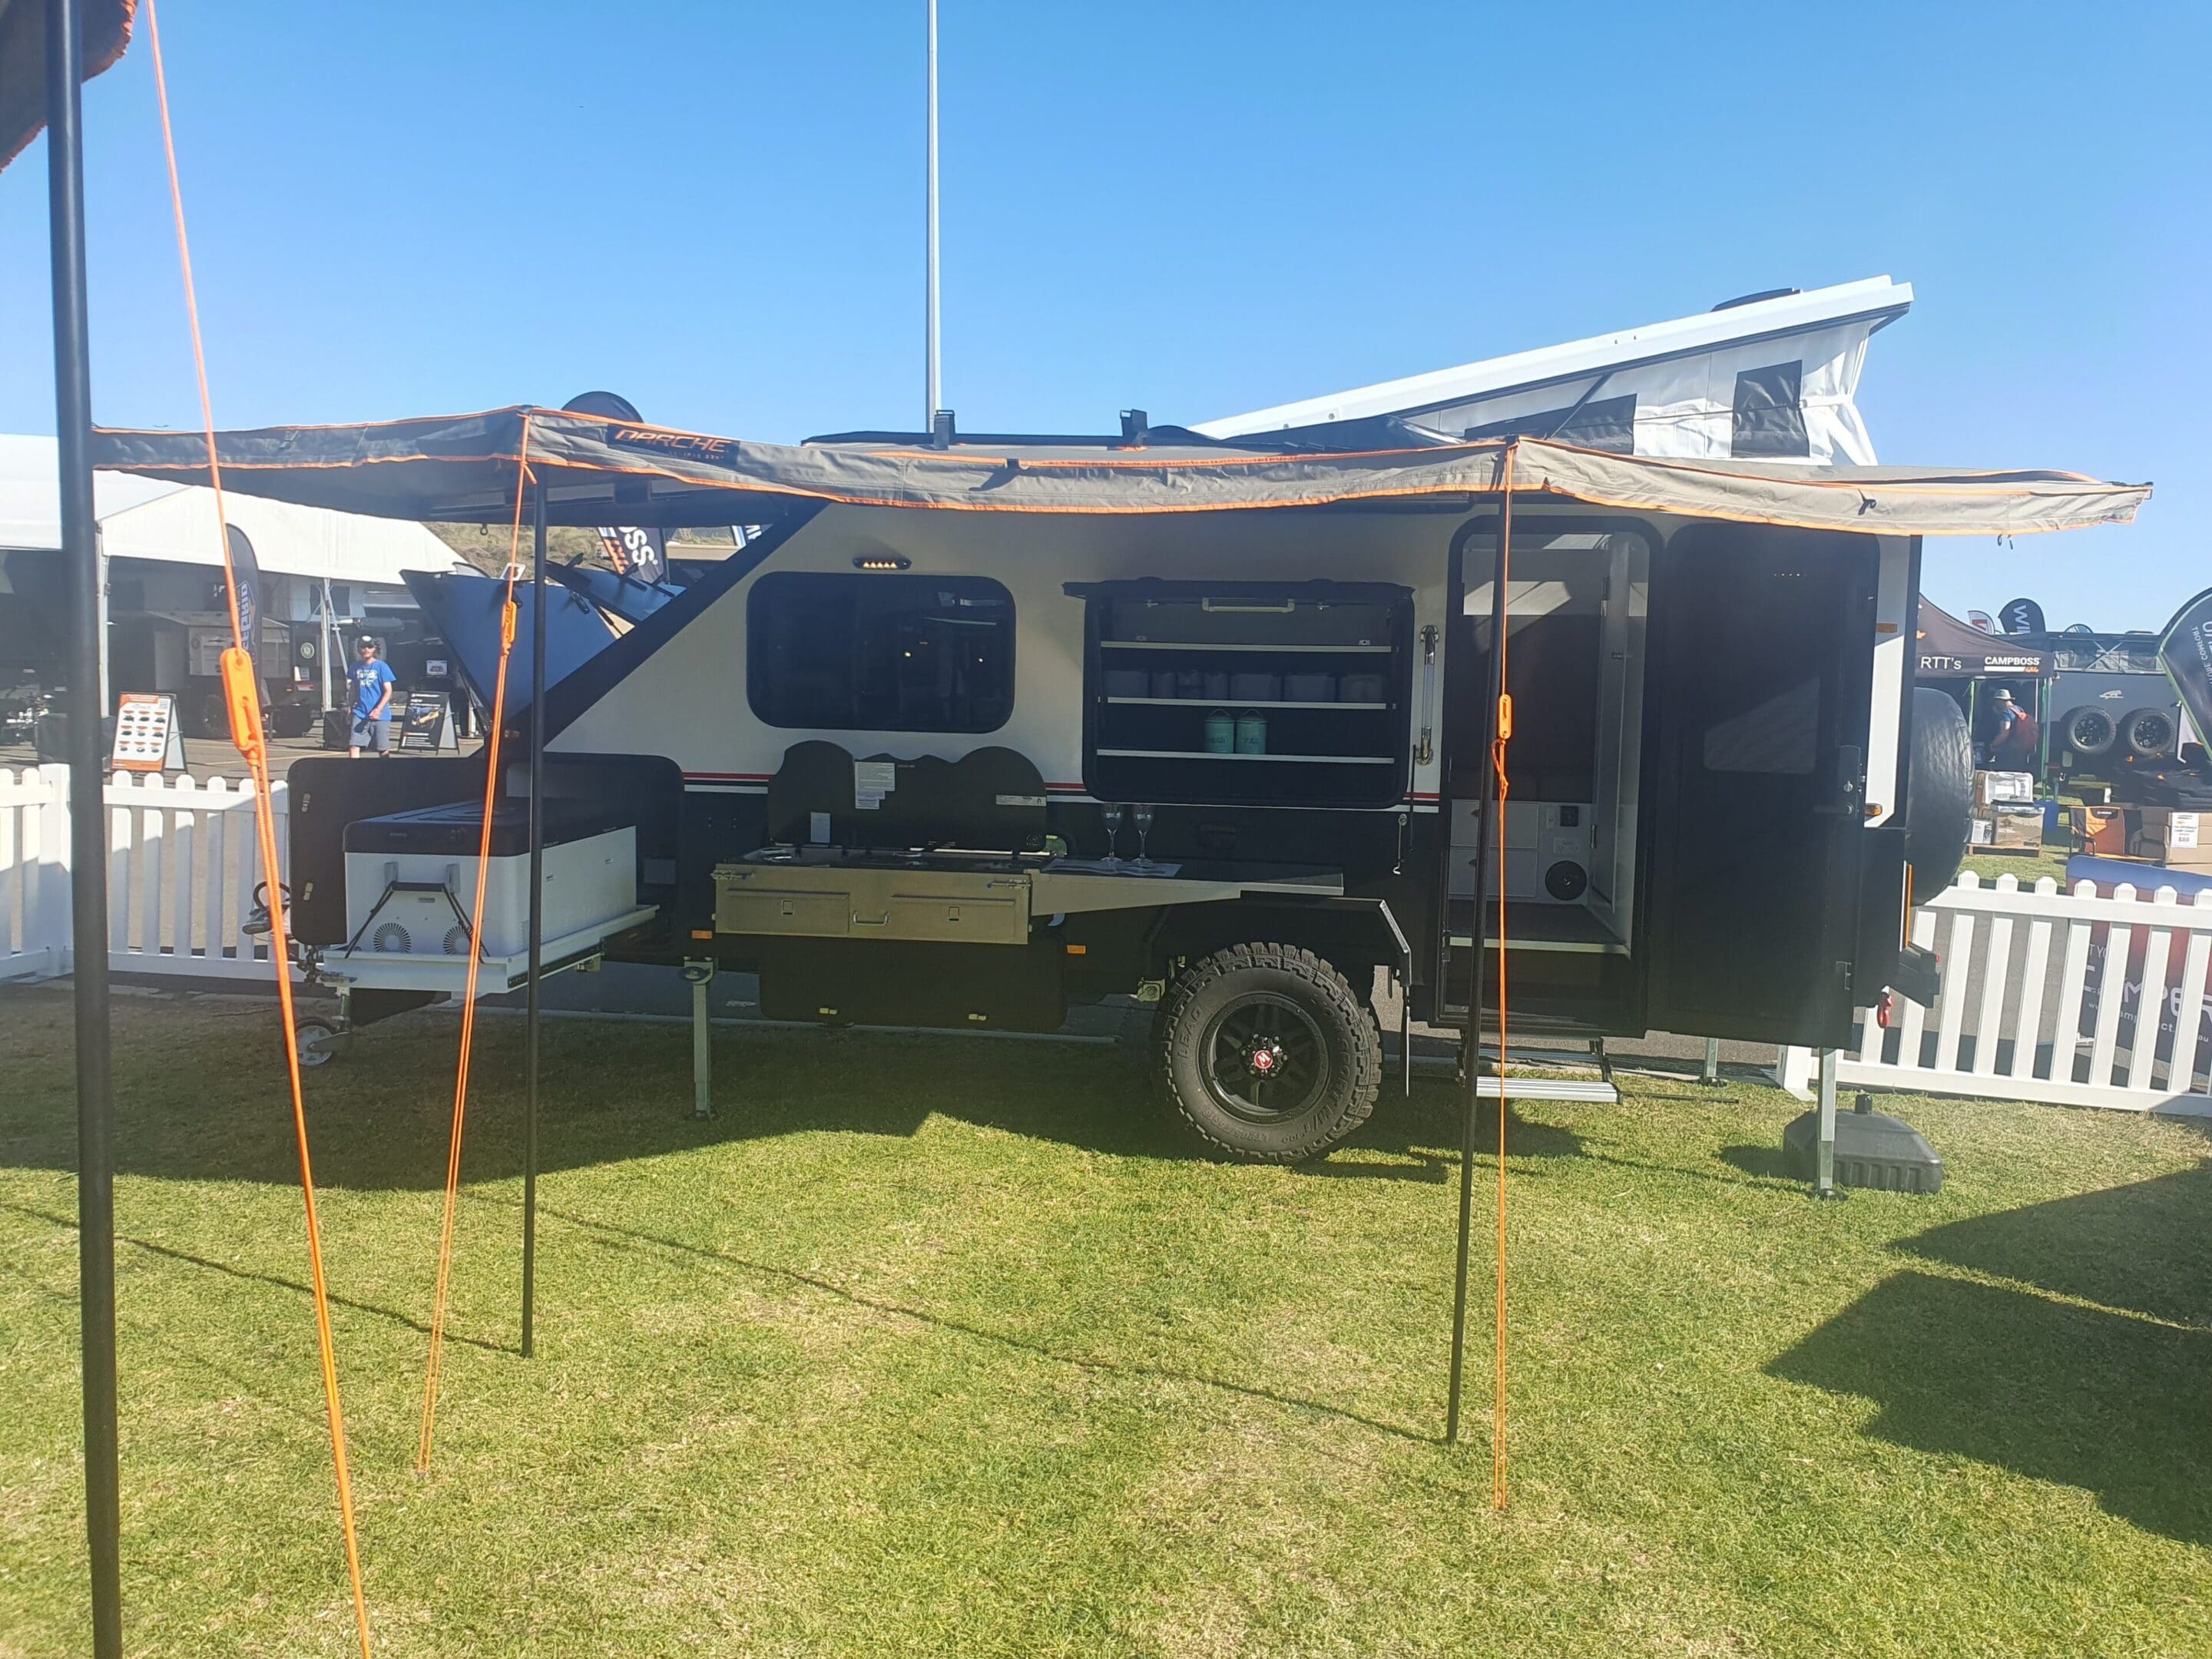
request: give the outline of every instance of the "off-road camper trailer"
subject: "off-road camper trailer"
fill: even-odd
[[[1157,429],[1115,441],[852,441],[784,449],[532,409],[449,422],[225,434],[230,487],[427,517],[506,518],[526,503],[556,522],[763,523],[766,532],[549,688],[542,789],[633,828],[636,887],[567,944],[618,958],[757,971],[768,1012],[833,1022],[1055,1026],[1069,1001],[1121,994],[1158,1003],[1158,1072],[1166,1098],[1218,1150],[1276,1161],[1317,1156],[1358,1127],[1376,1098],[1382,1047],[1368,994],[1378,970],[1404,984],[1411,1018],[1451,1026],[1479,1000],[1487,953],[1510,954],[1516,1024],[1596,1036],[1658,1029],[1832,1047],[1886,987],[1928,993],[1933,968],[1902,950],[1914,744],[1911,643],[1922,535],[2063,527],[2129,517],[2145,491],[2073,477],[1656,461],[1526,439],[1376,453],[1283,452]],[[397,985],[348,918],[394,811],[474,800],[481,769],[428,760],[295,769],[292,871],[301,933],[338,983]],[[107,462],[182,477],[204,464],[171,434],[105,435]],[[1496,813],[1494,651],[1501,617],[1511,720]]]

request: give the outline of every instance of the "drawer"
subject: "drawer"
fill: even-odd
[[[1028,938],[1028,905],[1014,897],[906,894],[893,893],[872,913],[864,901],[856,901],[852,918],[852,932],[854,937],[876,936],[896,939],[1022,945]]]
[[[716,932],[732,934],[774,934],[814,937],[845,937],[851,930],[852,906],[849,895],[841,891],[806,891],[726,884],[720,884],[715,919]]]

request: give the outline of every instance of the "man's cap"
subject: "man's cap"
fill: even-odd
[[[1996,689],[1992,692],[1993,702],[2009,703],[2014,701],[2012,695],[2008,690],[2001,687]]]

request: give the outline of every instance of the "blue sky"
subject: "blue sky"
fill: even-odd
[[[1861,403],[1886,460],[2062,466],[2160,486],[2137,526],[2055,537],[1930,544],[1925,586],[1954,610],[2034,595],[2057,623],[2153,627],[2212,577],[2204,528],[2212,374],[2203,295],[2212,252],[2212,143],[2202,124],[2212,8],[1528,6],[942,0],[945,398],[969,428],[1101,429],[1123,405],[1188,421],[1699,310],[1743,291],[1891,274],[1916,284],[1916,310],[1873,343]],[[382,417],[621,390],[656,422],[768,439],[921,419],[921,0],[812,3],[272,3],[268,0],[167,0],[162,15],[218,420],[227,425]],[[192,425],[197,414],[143,40],[87,93],[96,413],[106,422]],[[52,431],[42,147],[0,179],[0,431]]]

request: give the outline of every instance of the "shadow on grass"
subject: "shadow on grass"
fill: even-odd
[[[1899,1249],[1923,1258],[2028,1284],[2063,1297],[2212,1330],[2212,1161],[2151,1180],[1948,1224],[1902,1242]]]
[[[1718,1154],[1721,1161],[1744,1174],[1764,1180],[1792,1181],[1784,1156],[1778,1147],[1739,1143],[1723,1148]]]
[[[594,1234],[805,1288],[882,1315],[961,1335],[1065,1367],[1100,1374],[1190,1384],[1335,1419],[1395,1438],[1423,1443],[1437,1443],[1440,1438],[1336,1406],[1253,1384],[1175,1368],[1062,1352],[1036,1341],[869,1295],[818,1273],[771,1263],[605,1221],[541,1203],[539,1215]],[[472,1194],[477,1202],[517,1211],[520,1205]]]
[[[544,1174],[792,1134],[830,1131],[903,1139],[938,1116],[1108,1156],[1176,1161],[1206,1161],[1152,1097],[1149,1078],[1126,1051],[1107,1047],[866,1032],[769,1030],[716,1035],[715,1116],[691,1116],[688,1045],[667,1028],[555,1022],[545,1027],[539,1168]],[[228,1016],[233,1029],[192,1025],[117,1054],[117,1169],[125,1175],[295,1185],[299,1158],[281,1081],[241,1056],[244,1018]],[[308,1076],[307,1099],[319,1187],[359,1190],[437,1190],[443,1183],[452,1098],[452,1027],[402,1018],[362,1032],[349,1055]],[[1387,1084],[1375,1114],[1350,1146],[1389,1158],[1337,1159],[1304,1168],[1326,1177],[1443,1182],[1455,1168],[1460,1133],[1456,1090],[1419,1086],[1411,1102]],[[520,1176],[524,1112],[520,1028],[504,1025],[480,1032],[465,1148],[464,1179],[473,1183]],[[15,1121],[0,1102],[0,1165],[69,1170],[76,1165],[75,1136],[62,1113],[33,1105]],[[1570,1130],[1510,1117],[1508,1146],[1516,1158],[1576,1156],[1582,1143]],[[1485,1108],[1477,1145],[1495,1144],[1495,1111]]]
[[[305,1298],[312,1297],[312,1286],[306,1281],[246,1268],[118,1231],[115,1243],[165,1260],[240,1281],[282,1290]],[[402,1325],[428,1336],[429,1325],[411,1315],[331,1291],[328,1295],[329,1303]],[[0,1209],[72,1231],[77,1225],[76,1218],[0,1198]],[[492,1343],[454,1332],[448,1325],[447,1340],[493,1352],[519,1352],[515,1345]]]
[[[2208,1378],[2212,1378],[2212,1334],[2050,1300],[2027,1291],[1908,1270],[1895,1274],[1767,1367],[1776,1377],[1871,1400],[1880,1407],[1865,1432],[1923,1452],[1964,1456],[2091,1492],[2106,1510],[2146,1530],[2191,1544],[2212,1545],[2212,1446],[2205,1432]]]
[[[1873,1400],[1881,1408],[1868,1431],[1921,1450],[1962,1455],[2093,1492],[2108,1510],[2146,1529],[2193,1544],[2212,1544],[2212,1238],[2203,1222],[2212,1206],[2212,1163],[2169,1176],[1941,1225],[1899,1243],[1900,1252],[2015,1284],[1995,1285],[1908,1269],[1895,1274],[1769,1367],[1775,1376]]]

